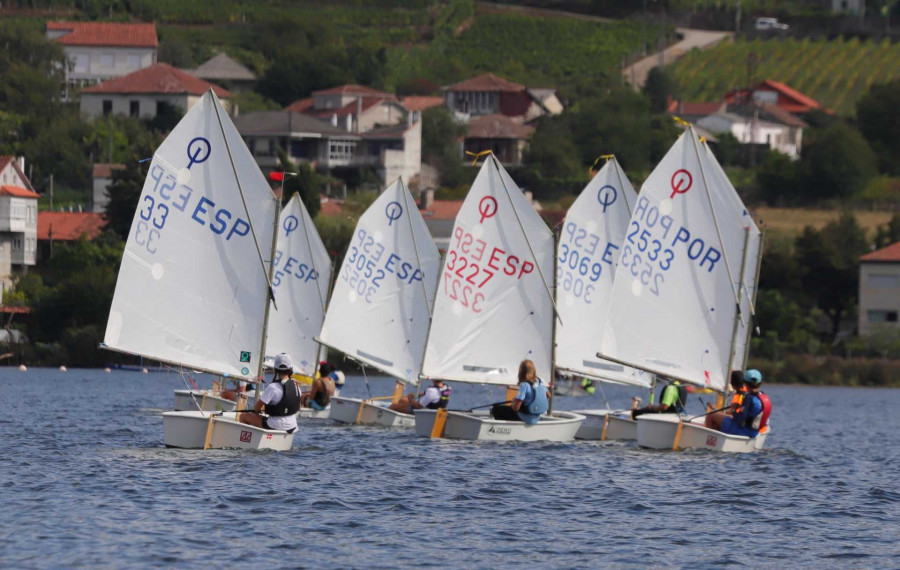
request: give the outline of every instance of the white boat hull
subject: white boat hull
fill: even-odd
[[[443,438],[479,441],[519,441],[523,442],[540,441],[572,441],[585,417],[579,414],[570,412],[555,412],[550,416],[543,416],[537,424],[527,424],[523,422],[494,420],[486,413],[479,414],[454,411],[450,411],[447,415]],[[436,415],[436,410],[424,409],[414,411],[416,432],[417,436],[430,437]]]
[[[295,434],[277,430],[268,430],[235,422],[235,412],[225,412],[220,415],[213,415],[213,425],[209,448],[268,449],[281,451],[290,450]],[[176,411],[163,413],[164,441],[166,446],[189,449],[203,449],[209,425],[209,413],[194,411]]]
[[[593,440],[633,441],[637,439],[637,421],[630,419],[630,411],[592,409],[594,410],[574,410],[575,413],[583,415],[585,419],[575,435],[576,439]],[[605,438],[603,430],[608,415],[609,419],[606,429]]]
[[[398,428],[410,428],[415,426],[415,419],[413,415],[387,409],[388,403],[381,401],[366,401],[356,398],[332,397],[330,419],[342,423]],[[361,404],[363,408],[360,415]]]
[[[236,404],[234,401],[222,398],[213,394],[212,390],[183,390],[175,390],[175,400],[174,411],[198,411],[198,406],[202,405],[203,411],[234,411]],[[255,397],[249,396],[245,405],[245,409],[251,409],[255,401]]]
[[[298,419],[305,420],[323,420],[330,419],[331,411],[331,406],[329,405],[323,410],[316,410],[312,408],[300,408],[298,415]]]
[[[757,451],[763,448],[770,430],[752,439],[744,436],[726,434],[703,426],[703,418],[696,418],[693,422],[684,424],[678,446],[679,449],[706,449],[728,453],[748,453]],[[679,416],[675,414],[648,414],[637,417],[637,440],[639,446],[652,449],[673,449],[679,420]]]

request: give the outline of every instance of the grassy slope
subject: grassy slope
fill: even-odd
[[[716,101],[736,86],[745,86],[748,82],[748,57],[755,57],[750,83],[767,79],[780,80],[841,114],[853,114],[856,101],[876,82],[883,82],[900,77],[900,45],[887,42],[861,42],[856,38],[849,40],[838,39],[833,41],[797,39],[739,41],[724,44],[706,51],[693,51],[670,67],[679,86],[679,95],[686,101]]]
[[[806,226],[811,226],[817,229],[824,227],[828,222],[838,219],[841,211],[835,210],[828,210],[760,207],[752,210],[757,219],[761,219],[768,234],[774,237],[794,237],[800,234]],[[894,212],[876,212],[864,210],[855,210],[855,214],[857,221],[867,233],[870,238],[874,237],[877,227],[886,224],[891,218]]]

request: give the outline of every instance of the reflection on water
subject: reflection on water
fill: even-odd
[[[897,485],[900,390],[769,387],[775,405],[770,449],[754,455],[724,455],[705,452],[649,452],[621,443],[490,444],[419,439],[411,431],[339,427],[323,422],[304,422],[290,452],[181,451],[162,448],[161,411],[172,407],[172,389],[183,387],[177,375],[73,370],[66,373],[34,369],[26,373],[0,369],[0,394],[7,410],[0,417],[0,441],[5,461],[0,476],[5,508],[0,523],[4,567],[38,567],[179,565],[235,565],[245,563],[279,567],[390,566],[508,566],[519,564],[541,567],[720,565],[772,566],[797,563],[830,567],[895,565],[897,530],[900,526],[900,493]],[[451,407],[463,409],[503,399],[503,389],[455,385]],[[591,397],[556,399],[558,409],[605,408],[600,392]],[[633,392],[625,387],[603,387],[613,407],[627,407]],[[369,377],[372,395],[389,395],[394,381]],[[362,378],[348,378],[346,396],[368,394]],[[702,412],[700,398],[692,396],[691,411]]]

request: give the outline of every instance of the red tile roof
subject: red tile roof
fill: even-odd
[[[466,138],[471,139],[528,139],[536,128],[523,124],[503,115],[496,114],[473,117],[469,122]]]
[[[454,220],[463,204],[463,200],[434,200],[432,204],[427,208],[420,208],[423,217],[427,219],[438,220]]]
[[[435,96],[408,96],[401,99],[401,103],[408,111],[423,111],[429,108],[445,104],[443,98]]]
[[[40,195],[27,189],[21,187],[8,185],[0,186],[0,196],[9,196],[25,198],[32,198],[36,199],[40,197]]]
[[[896,242],[888,246],[864,255],[860,257],[860,261],[867,262],[900,262],[900,242]]]
[[[87,22],[47,22],[47,31],[69,31],[55,40],[62,45],[132,47],[157,47],[158,43],[155,25],[151,23],[109,23]]]
[[[348,84],[313,92],[313,96],[320,95],[356,95],[387,98],[395,99],[396,98],[393,94],[376,90],[365,86],[352,84]]]
[[[513,92],[525,91],[525,86],[507,80],[490,73],[486,73],[470,79],[448,86],[442,87],[442,90],[453,91],[490,91]]]
[[[343,200],[337,200],[324,196],[320,196],[321,214],[325,216],[334,216],[342,214],[343,210]]]
[[[758,89],[763,86],[768,86],[780,92],[786,96],[797,101],[800,105],[811,108],[820,108],[820,104],[815,100],[805,95],[783,83],[772,80],[765,80],[754,89]],[[791,109],[784,109],[789,111]]]
[[[116,163],[94,163],[92,170],[92,178],[97,178],[108,179],[112,177],[112,171],[119,170],[126,168],[124,164]]]
[[[724,104],[723,102],[715,102],[711,103],[699,102],[684,102],[673,100],[668,103],[667,111],[672,114],[695,115],[710,115],[720,111]]]
[[[314,98],[306,98],[295,101],[286,107],[285,106],[285,110],[289,111],[298,112],[302,113],[313,108],[314,102]]]
[[[211,88],[220,97],[230,97],[231,93],[223,88],[165,64],[159,63],[119,78],[114,79],[83,89],[80,93],[113,94],[137,93],[148,94],[180,94],[201,95]]]
[[[37,240],[50,240],[50,233],[52,228],[52,240],[57,241],[75,241],[83,235],[89,240],[99,236],[106,223],[101,214],[85,212],[38,212]]]

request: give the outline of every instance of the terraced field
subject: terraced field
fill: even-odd
[[[876,82],[883,82],[900,77],[900,43],[860,41],[856,38],[848,40],[841,39],[830,41],[802,39],[736,41],[703,51],[692,51],[670,67],[679,87],[679,96],[686,101],[717,101],[729,90],[768,79],[780,81],[815,99],[825,106],[843,115],[853,114],[856,101]]]

